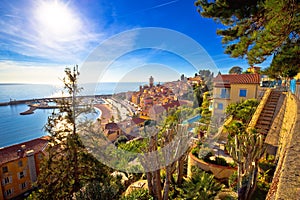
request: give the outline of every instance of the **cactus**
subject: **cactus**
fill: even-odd
[[[258,167],[258,162],[264,153],[265,149],[264,142],[264,137],[253,129],[250,130],[241,132],[241,131],[237,134],[230,136],[227,145],[227,149],[229,153],[238,166],[238,179],[237,188],[239,196],[239,199],[250,199],[251,196],[256,187],[256,183]]]

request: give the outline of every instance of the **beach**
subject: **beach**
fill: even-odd
[[[101,117],[100,115],[101,121],[101,125],[104,125],[109,122],[112,117],[112,111],[109,105],[107,104],[95,104],[94,107],[95,107],[100,110],[101,110]]]

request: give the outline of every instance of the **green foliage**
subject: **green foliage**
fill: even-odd
[[[217,165],[224,166],[229,166],[229,165],[225,159],[221,157],[217,157],[216,155],[215,160],[213,160],[209,157],[213,156],[213,153],[212,152],[208,152],[203,158],[202,156],[203,161],[205,161],[205,162]]]
[[[246,129],[246,127],[242,122],[235,120],[234,119],[231,123],[226,126],[225,125],[225,129],[229,134],[229,138],[234,137],[235,134],[240,135],[244,133],[245,133]]]
[[[179,197],[183,199],[188,199],[207,200],[214,199],[214,198],[217,194],[223,187],[223,185],[219,183],[214,180],[214,176],[198,169],[195,167],[192,169],[193,173],[192,177],[185,182],[183,184],[182,188],[178,189],[180,192]]]
[[[211,91],[213,86],[213,79],[214,73],[209,70],[199,70],[199,76],[200,76],[207,87],[209,91]]]
[[[118,182],[117,178],[111,178],[109,181],[101,182],[95,180],[85,185],[80,191],[76,193],[76,200],[88,200],[92,199],[97,200],[102,200],[119,199],[120,195],[120,190],[123,186]]]
[[[122,197],[121,200],[153,200],[154,198],[150,195],[149,194],[148,190],[144,189],[136,189],[131,192],[131,193],[126,196]]]
[[[80,120],[76,120],[83,114],[90,113],[93,111],[89,106],[77,106],[81,102],[77,96],[79,90],[77,83],[79,73],[76,67],[73,71],[68,68],[65,69],[66,77],[63,79],[66,91],[71,97],[69,98],[64,98],[56,103],[60,105],[59,112],[53,112],[51,116],[48,117],[48,121],[45,127],[50,136],[49,142],[46,150],[46,154],[41,162],[40,169],[41,172],[38,178],[37,185],[39,189],[30,197],[33,199],[37,199],[41,200],[46,199],[72,199],[73,195],[78,191],[89,181],[93,179],[103,180],[108,177],[104,174],[107,170],[107,168],[98,162],[85,148],[79,136],[80,126]]]
[[[222,43],[226,44],[226,48],[225,53],[229,54],[233,57],[240,58],[246,57],[250,65],[257,63],[262,63],[268,57],[275,54],[273,66],[274,66],[274,71],[279,72],[281,71],[281,64],[283,64],[290,69],[297,65],[299,70],[299,50],[294,51],[293,49],[299,47],[299,30],[300,18],[299,14],[300,10],[299,1],[289,0],[267,0],[261,1],[257,0],[251,1],[240,1],[220,0],[216,1],[202,0],[198,0],[195,4],[198,8],[199,13],[204,17],[211,18],[224,25],[223,29],[217,31],[217,34],[222,36]]]
[[[191,152],[194,156],[198,158],[198,154],[200,149],[199,147],[196,147],[192,149]]]
[[[238,167],[238,176],[237,187],[239,190],[239,198],[244,199],[250,199],[252,192],[255,190],[258,171],[258,161],[262,156],[265,150],[264,139],[263,135],[258,133],[254,130],[246,131],[236,130],[236,132],[232,129],[233,132],[229,135],[227,144],[226,148],[233,159],[237,163]]]
[[[126,136],[122,135],[121,136],[117,138],[117,139],[114,143],[115,146],[117,146],[121,144],[122,143],[126,143],[128,140]]]
[[[228,184],[230,188],[234,191],[238,190],[237,189],[237,187],[238,177],[237,172],[235,172],[229,177],[228,182]]]
[[[229,165],[225,159],[221,157],[215,157],[215,164],[223,166],[229,166]]]
[[[118,147],[118,148],[129,152],[138,153],[142,153],[144,149],[146,149],[148,144],[147,143],[148,140],[147,139],[143,139],[141,140],[133,140],[126,143],[120,143]]]
[[[241,74],[242,72],[242,68],[237,66],[232,67],[229,71],[229,74]]]
[[[247,100],[240,102],[236,103],[232,103],[227,106],[225,112],[227,113],[225,114],[232,115],[233,117],[233,119],[240,120],[244,123],[249,123],[253,115],[254,114],[259,103],[258,100],[254,99],[247,99]]]
[[[294,41],[288,40],[286,44],[280,49],[278,53],[275,54],[271,64],[268,68],[265,69],[264,73],[268,75],[272,78],[291,78],[297,75],[300,71],[299,57],[300,53],[300,41]]]

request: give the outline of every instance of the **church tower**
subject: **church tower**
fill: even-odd
[[[149,84],[150,88],[153,87],[154,83],[154,79],[151,75],[149,79]]]

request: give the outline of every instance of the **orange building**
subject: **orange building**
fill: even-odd
[[[48,142],[47,137],[43,137],[37,139],[3,148],[0,149],[0,176],[1,180],[0,187],[0,200],[11,199],[17,197],[24,197],[24,194],[32,189],[33,183],[37,181],[37,177],[39,173],[40,161],[42,157],[45,148]]]

